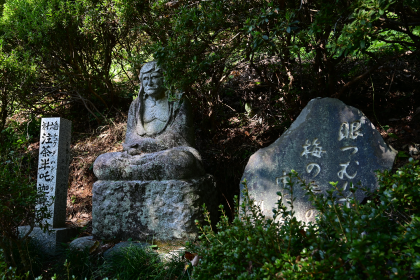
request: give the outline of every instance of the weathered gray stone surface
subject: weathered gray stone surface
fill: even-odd
[[[95,162],[94,169],[95,175],[101,180],[157,180],[180,179],[185,179],[199,177],[206,174],[202,166],[199,154],[193,147],[181,146],[166,150],[150,153],[146,153],[139,155],[130,155],[125,152],[121,153],[117,152],[103,154],[98,157]]]
[[[196,237],[197,231],[194,220],[201,220],[202,215],[201,207],[204,202],[212,213],[217,214],[218,203],[215,193],[215,183],[212,175],[206,175],[198,178],[185,180],[145,181],[98,181],[93,184],[92,211],[92,218],[93,236],[102,239],[116,238],[122,240],[130,238],[137,240],[149,240],[153,238],[157,240],[186,239]]]
[[[77,235],[77,228],[65,228],[66,209],[68,182],[70,155],[71,129],[71,121],[59,117],[55,118],[42,118],[41,123],[40,142],[37,185],[38,193],[45,193],[46,203],[51,205],[48,208],[52,215],[50,219],[46,219],[41,222],[44,224],[49,223],[50,232],[44,232],[40,227],[35,227],[29,235],[40,247],[41,251],[49,255],[57,255],[63,251],[62,244],[67,242]],[[27,234],[30,230],[30,226],[20,226],[18,229],[21,237]],[[44,206],[44,204],[37,204],[36,209]]]
[[[115,254],[117,254],[124,251],[125,250],[132,247],[137,247],[142,249],[146,249],[149,245],[150,244],[137,242],[129,241],[124,241],[126,242],[121,242],[116,244],[111,248],[105,251],[104,253],[104,257],[105,259],[109,259]]]
[[[92,208],[93,236],[104,239],[124,239],[144,240],[153,238],[162,240],[195,238],[197,231],[194,220],[202,218],[201,206],[205,202],[216,216],[218,202],[215,195],[215,183],[213,177],[205,174],[198,151],[194,149],[194,131],[190,103],[182,94],[167,92],[163,86],[163,71],[154,61],[144,65],[140,72],[141,89],[138,96],[131,104],[128,116],[126,137],[122,152],[107,153],[99,156],[94,163],[93,170],[99,180],[93,185]]]
[[[52,217],[44,222],[50,224],[54,228],[65,227],[66,208],[68,181],[70,154],[71,128],[71,121],[61,118],[42,118],[41,125],[39,159],[37,185],[38,192],[44,192],[48,201],[53,202],[49,209],[52,213]]]
[[[344,191],[344,197],[337,197],[337,202],[346,203],[346,197],[350,196],[350,183],[356,184],[360,182],[362,186],[370,190],[377,188],[377,181],[375,175],[376,170],[391,169],[397,152],[387,145],[373,125],[362,112],[355,108],[347,105],[337,99],[327,98],[318,98],[310,101],[288,130],[277,140],[271,145],[258,151],[252,155],[245,169],[241,182],[246,179],[248,183],[249,193],[263,209],[263,213],[268,217],[272,217],[272,210],[279,198],[276,193],[280,191],[283,197],[283,203],[288,206],[285,202],[291,199],[290,193],[284,189],[286,181],[285,175],[293,169],[299,173],[300,177],[308,182],[313,182],[311,187],[314,192],[326,194],[326,190],[331,188],[330,182],[338,182],[338,187]],[[295,202],[294,207],[298,219],[304,221],[314,221],[315,212],[303,189],[298,184],[294,189]],[[363,191],[359,189],[355,193],[357,200],[362,201],[365,196]],[[241,184],[240,189],[244,189]]]
[[[155,62],[149,62],[143,67],[140,74],[140,78],[142,85],[138,96],[131,104],[128,115],[126,137],[122,152],[103,154],[96,159],[93,170],[98,180],[159,180],[195,178],[205,174],[199,153],[194,148],[194,134],[190,103],[181,93],[175,93],[169,98],[163,86],[163,72]]]
[[[34,239],[35,242],[40,246],[40,250],[44,253],[48,255],[57,255],[63,253],[64,251],[62,244],[68,242],[78,234],[77,228],[55,228],[50,231],[52,232],[43,232],[43,230],[38,227],[35,227],[29,236]],[[28,232],[30,228],[29,226],[20,226],[19,229],[19,235],[22,236]]]
[[[90,248],[98,241],[94,240],[93,236],[83,236],[85,237],[81,237],[77,238],[70,243],[69,246],[70,249],[74,249],[82,251],[86,249],[86,248]]]

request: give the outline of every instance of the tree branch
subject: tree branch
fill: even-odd
[[[366,71],[362,74],[356,77],[350,81],[345,84],[337,94],[335,94],[335,97],[340,98],[343,94],[344,92],[350,88],[355,84],[362,80],[375,71],[386,62],[405,56],[409,56],[418,53],[418,51],[413,51],[415,52],[406,52],[402,54],[397,55],[381,61]]]

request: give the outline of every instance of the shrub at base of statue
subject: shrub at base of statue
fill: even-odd
[[[153,249],[147,248],[143,248],[136,246],[128,246],[113,254],[106,261],[102,267],[101,275],[105,276],[114,275],[120,279],[190,279],[184,276],[183,272],[186,261],[179,256],[173,256],[169,261],[163,262],[157,253]]]
[[[199,265],[193,268],[193,279],[260,279],[264,278],[277,279],[354,279],[418,279],[420,272],[420,206],[410,204],[420,196],[419,183],[420,165],[411,159],[409,164],[401,168],[392,176],[388,171],[379,175],[380,189],[366,194],[369,199],[366,204],[361,204],[355,195],[356,187],[351,188],[352,196],[347,199],[345,203],[338,203],[336,199],[342,197],[342,192],[334,182],[333,187],[326,195],[313,193],[310,185],[300,181],[299,176],[295,173],[289,173],[287,187],[291,193],[302,187],[308,194],[313,206],[317,210],[316,223],[305,223],[296,219],[293,209],[293,198],[290,202],[290,207],[282,207],[282,197],[278,202],[272,218],[266,218],[259,207],[250,197],[245,183],[242,202],[239,207],[237,202],[234,208],[239,210],[231,224],[222,207],[222,215],[217,227],[217,234],[211,226],[200,226],[201,234],[199,243],[187,243],[187,250],[201,256]],[[400,192],[406,186],[411,189],[412,199],[404,200]],[[400,212],[410,211],[411,217]],[[206,219],[211,222],[208,214]]]

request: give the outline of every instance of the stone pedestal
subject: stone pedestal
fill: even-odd
[[[44,232],[38,227],[34,227],[33,231],[29,235],[34,239],[40,247],[40,250],[44,253],[50,255],[57,255],[63,252],[62,243],[67,243],[73,238],[77,236],[78,232],[77,228],[57,228],[51,229],[51,232]],[[20,237],[26,234],[30,228],[30,226],[20,226],[19,231]]]
[[[197,229],[194,221],[203,219],[202,206],[204,202],[213,217],[218,217],[217,212],[218,202],[216,198],[215,183],[213,176],[207,175],[198,178],[182,180],[146,181],[98,181],[93,184],[92,209],[93,234],[96,238],[107,239],[118,239],[125,240],[129,238],[136,240],[146,240],[154,238],[156,240],[189,239],[197,236]]]

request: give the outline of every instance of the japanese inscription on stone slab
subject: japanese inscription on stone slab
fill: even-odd
[[[349,207],[349,197],[351,194],[349,190],[350,184],[354,184],[353,179],[357,180],[356,178],[359,161],[355,160],[351,161],[341,162],[336,167],[336,177],[332,175],[331,182],[339,182],[337,186],[341,188],[345,196],[337,198],[337,202],[344,203]],[[312,142],[308,139],[306,140],[304,145],[302,145],[303,150],[300,156],[305,157],[310,161],[305,163],[305,171],[310,178],[314,180],[322,171],[319,162],[322,161],[322,155],[328,151],[323,150],[323,148],[318,138],[315,138]],[[351,123],[345,122],[342,123],[338,130],[338,140],[339,142],[344,139],[350,139],[354,140],[358,137],[362,137],[364,135],[360,132],[361,126],[361,120],[358,120]],[[291,201],[290,193],[285,190],[288,178],[288,176],[284,170],[282,176],[276,178],[276,183],[283,189],[282,194],[286,202],[287,201]],[[351,151],[350,155],[352,158],[357,159],[355,155],[358,151],[358,146],[344,146],[340,148],[341,152]],[[311,185],[312,191],[316,194],[325,192],[326,188],[322,189],[316,183]],[[310,209],[305,212],[305,220],[309,221],[314,217],[315,209]],[[355,171],[351,174],[348,173],[348,168],[351,163],[355,163],[350,168]],[[335,151],[336,157],[340,157],[340,151]],[[330,151],[328,152],[333,153],[334,151]]]
[[[44,221],[53,226],[53,228],[59,227],[63,227],[65,223],[66,204],[68,176],[69,154],[71,133],[71,122],[62,118],[43,118],[41,122],[40,143],[38,167],[37,188],[38,192],[44,192],[48,201],[53,202],[49,209],[52,214],[51,219]]]
[[[363,187],[373,191],[377,186],[375,170],[391,169],[396,152],[384,142],[379,133],[362,112],[353,107],[348,106],[336,99],[328,98],[311,100],[288,130],[274,143],[267,148],[261,149],[250,158],[242,179],[247,179],[250,196],[259,204],[267,217],[272,216],[272,209],[279,198],[276,193],[281,192],[285,206],[289,206],[291,195],[286,186],[288,178],[287,174],[293,169],[297,172],[302,179],[309,183],[313,193],[326,195],[328,190],[332,188],[330,182],[338,182],[337,187],[342,190],[343,197],[335,193],[337,203],[349,206],[350,186],[356,187],[355,196],[358,201],[362,201],[366,194],[358,186],[359,181]],[[294,208],[297,218],[306,222],[314,221],[315,212],[304,189],[297,182],[293,188]]]

